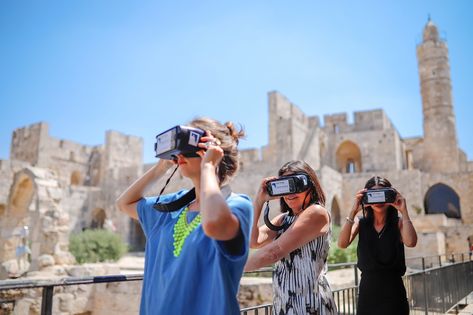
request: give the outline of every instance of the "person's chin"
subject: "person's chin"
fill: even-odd
[[[286,204],[292,209],[296,209],[298,208],[298,204],[297,199],[293,199],[295,200],[286,200]]]

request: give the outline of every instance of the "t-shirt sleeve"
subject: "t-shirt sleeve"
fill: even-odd
[[[148,238],[154,225],[158,220],[161,214],[153,208],[153,206],[156,200],[156,197],[149,198],[143,198],[138,202],[137,207],[138,218],[144,233]]]
[[[242,246],[242,250],[240,250],[238,254],[229,251],[229,242],[232,242],[234,240],[228,241],[217,241],[218,247],[220,252],[230,260],[237,260],[242,258],[246,258],[249,251],[249,241],[253,217],[253,207],[251,201],[249,197],[245,195],[236,195],[230,197],[227,202],[233,214],[238,218],[240,224],[240,228],[239,235],[235,238],[240,238],[243,243]],[[234,244],[231,246],[235,246]]]

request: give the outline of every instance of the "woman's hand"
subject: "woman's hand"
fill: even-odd
[[[212,135],[210,131],[206,131],[206,136],[202,137],[198,145],[202,150],[197,151],[197,153],[202,159],[201,165],[202,167],[209,162],[213,167],[217,168],[224,156],[223,150],[220,146],[221,142],[216,138]]]
[[[401,239],[404,244],[408,247],[415,247],[417,243],[417,234],[413,224],[409,216],[406,204],[405,198],[397,191],[396,198],[394,202],[390,204],[394,207],[400,212],[402,217],[399,222],[399,226],[401,235]]]
[[[359,191],[355,194],[354,201],[352,208],[349,214],[349,218],[352,220],[354,219],[358,212],[362,209],[361,206],[361,201],[365,192],[368,190],[366,188]]]
[[[273,176],[272,177],[268,177],[263,179],[258,189],[257,195],[256,196],[256,200],[262,204],[265,202],[269,201],[269,200],[278,198],[280,197],[274,196],[270,196],[268,192],[266,187],[266,183],[271,180],[278,178]]]
[[[395,201],[392,203],[390,204],[393,206],[401,213],[403,217],[406,217],[407,215],[407,210],[406,201],[404,197],[397,191],[397,193]]]

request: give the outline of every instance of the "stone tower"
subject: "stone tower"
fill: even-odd
[[[430,172],[450,173],[459,171],[459,157],[457,141],[455,120],[452,101],[450,73],[447,44],[439,36],[438,29],[430,19],[423,30],[423,42],[417,46],[417,54],[421,91],[423,110],[423,125],[424,137],[422,171]]]

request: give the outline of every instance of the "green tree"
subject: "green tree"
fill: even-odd
[[[328,263],[333,264],[337,263],[352,262],[357,262],[357,241],[358,235],[353,241],[346,249],[342,249],[338,247],[337,243],[340,233],[341,227],[337,225],[333,225],[332,232],[332,237],[330,249],[328,259]]]
[[[81,264],[89,262],[91,263],[109,261],[116,261],[122,257],[127,251],[127,245],[122,241],[120,236],[108,230],[100,229],[95,229],[91,230],[87,230],[70,236],[70,241],[69,248],[71,252],[75,257],[77,262]]]

